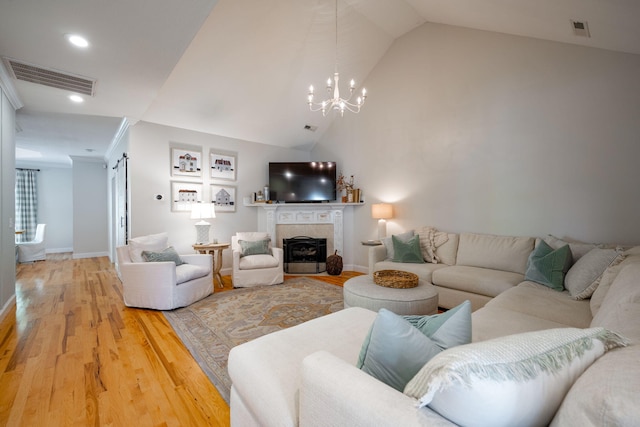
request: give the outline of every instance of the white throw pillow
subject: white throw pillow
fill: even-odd
[[[134,262],[145,262],[142,256],[142,251],[160,252],[168,247],[168,233],[165,232],[156,234],[138,237],[130,239],[128,243],[130,259]]]
[[[584,255],[570,268],[565,277],[564,285],[574,299],[578,300],[590,298],[598,286],[601,278],[606,269],[611,266],[618,264],[624,259],[624,255],[620,252],[614,249],[606,249],[594,248]]]
[[[620,336],[603,328],[580,329],[576,328],[561,328],[518,334],[451,348],[439,354],[429,361],[407,385],[403,393],[419,399],[419,407],[427,406],[456,424],[472,426],[525,426],[548,425],[572,384],[590,365],[608,349],[626,345],[627,341]]]

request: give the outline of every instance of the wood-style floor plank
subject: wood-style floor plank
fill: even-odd
[[[0,324],[0,426],[229,426],[229,408],[160,312],[124,307],[121,284],[112,265],[106,257],[74,260],[67,254],[47,255],[47,260],[17,266],[16,305]],[[349,278],[361,274],[345,271],[339,276],[319,275],[315,278],[340,286]],[[216,288],[216,292],[233,290],[230,278],[226,275],[223,279],[224,288]]]

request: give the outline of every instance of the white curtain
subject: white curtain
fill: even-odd
[[[31,241],[35,236],[37,225],[37,187],[36,183],[37,175],[37,170],[21,169],[16,169],[16,175],[15,198],[15,226],[16,230],[25,230],[21,237],[21,241]]]

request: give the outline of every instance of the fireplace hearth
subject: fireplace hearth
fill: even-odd
[[[283,239],[284,265],[284,269],[286,273],[318,273],[326,271],[327,247],[327,238],[315,238],[307,236],[297,236],[295,237]]]

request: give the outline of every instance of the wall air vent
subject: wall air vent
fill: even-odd
[[[573,34],[576,36],[589,38],[590,36],[589,30],[588,27],[588,23],[585,21],[579,21],[571,20],[572,30],[573,28]]]
[[[70,91],[76,93],[94,96],[95,79],[93,79],[57,70],[50,69],[23,62],[8,58],[3,58],[16,79]]]

